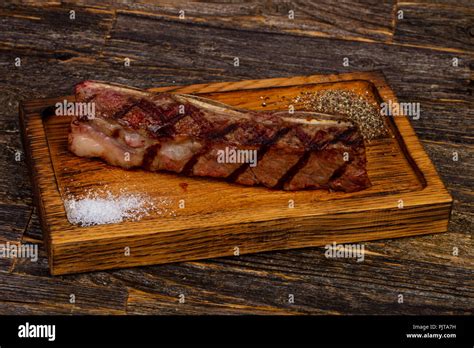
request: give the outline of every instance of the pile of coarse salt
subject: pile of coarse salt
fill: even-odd
[[[93,192],[89,191],[85,196],[79,199],[69,195],[64,201],[64,204],[68,219],[70,223],[82,226],[87,226],[116,223],[126,220],[136,221],[149,214],[154,210],[155,206],[146,195],[121,192],[116,195],[109,191],[104,192],[98,191]]]

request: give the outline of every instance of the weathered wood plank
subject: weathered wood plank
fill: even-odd
[[[396,7],[396,11],[403,11],[403,19],[397,20],[393,41],[402,44],[410,44],[420,46],[458,50],[462,52],[474,53],[474,7],[471,2],[466,2],[462,3],[452,1],[447,3],[408,1],[408,2],[400,1]]]
[[[142,292],[138,290],[131,289],[127,306],[127,314],[134,315],[152,314],[165,315],[201,315],[205,313],[211,315],[228,315],[232,314],[245,315],[278,315],[299,314],[303,313],[294,309],[287,309],[279,307],[274,307],[266,305],[260,305],[246,299],[227,296],[217,296],[213,291],[199,292],[190,290],[186,291],[185,298],[186,302],[182,304],[176,304],[179,300],[178,297],[173,297],[160,294],[153,294]],[[319,311],[320,315],[325,312]],[[211,296],[212,301],[208,300]],[[314,312],[318,311],[314,308]]]
[[[55,58],[62,60],[69,59],[79,52],[84,53],[99,53],[102,47],[113,20],[113,12],[104,10],[98,10],[70,5],[66,7],[50,6],[37,7],[27,6],[0,6],[0,46],[16,49],[32,50],[51,52],[55,51]]]
[[[442,142],[424,141],[424,146],[432,160],[437,164],[437,169],[448,189],[456,200],[463,203],[464,207],[474,213],[473,194],[474,185],[472,179],[474,176],[474,145],[464,145]],[[472,225],[470,230],[472,231]]]
[[[461,201],[455,199],[453,203],[453,209],[451,215],[449,227],[448,227],[450,231],[461,232],[468,234],[472,236],[472,234],[474,223],[474,211],[472,202],[471,198],[468,203]]]
[[[47,35],[39,31],[23,32],[37,22],[30,18],[2,18],[8,23],[12,23],[31,44],[23,46],[9,41],[0,48],[0,103],[0,138],[2,142],[1,164],[8,163],[0,173],[0,200],[10,208],[11,204],[23,205],[25,215],[31,205],[28,176],[12,160],[12,149],[20,145],[18,138],[17,100],[68,94],[73,84],[81,79],[96,78],[144,87],[205,82],[326,72],[347,71],[340,63],[340,57],[355,49],[350,69],[359,70],[377,68],[383,69],[401,101],[421,101],[422,119],[412,122],[445,183],[455,199],[449,230],[459,233],[366,243],[366,249],[379,255],[368,256],[403,265],[400,273],[396,267],[391,271],[390,290],[408,287],[415,300],[402,312],[416,314],[429,311],[435,313],[461,312],[473,307],[472,296],[464,290],[459,296],[451,284],[470,279],[462,269],[472,270],[472,229],[474,218],[472,207],[472,149],[462,144],[473,144],[467,130],[471,120],[472,85],[470,81],[471,57],[457,53],[465,42],[472,48],[465,25],[461,25],[459,37],[449,21],[443,22],[429,13],[442,13],[455,18],[454,23],[461,24],[471,15],[461,16],[471,1],[441,1],[436,10],[429,0],[424,15],[421,5],[400,4],[411,18],[398,22],[394,45],[429,46],[433,49],[395,48],[387,45],[361,44],[352,45],[339,40],[319,39],[312,44],[290,34],[347,38],[351,34],[357,40],[383,40],[390,38],[385,21],[379,27],[386,27],[379,33],[365,33],[358,29],[339,28],[345,19],[334,17],[336,25],[317,22],[325,15],[313,12],[301,21],[300,12],[295,10],[295,20],[286,29],[286,35],[262,35],[266,32],[283,32],[276,22],[283,20],[286,3],[269,16],[266,12],[258,18],[258,4],[250,8],[247,22],[245,6],[224,4],[229,16],[199,16],[199,6],[193,6],[195,13],[186,11],[187,19],[166,27],[172,32],[177,30],[177,38],[166,34],[162,40],[153,36],[145,37],[145,48],[152,51],[138,57],[127,70],[123,65],[123,56],[133,53],[134,49],[127,50],[128,42],[118,43],[122,33],[108,43],[113,47],[105,58],[98,60],[101,51],[89,46],[81,47],[85,39],[75,33],[76,42],[66,42],[70,37],[67,27],[55,29],[53,15],[43,24],[47,29]],[[349,260],[330,261],[323,258],[324,249],[313,250],[306,259],[302,254],[312,250],[282,252],[277,255],[290,255],[282,261],[274,260],[274,256],[265,254],[231,259],[232,265],[223,265],[222,259],[202,262],[198,266],[208,270],[193,276],[192,268],[183,264],[152,267],[114,272],[99,272],[63,277],[67,283],[84,286],[132,287],[128,307],[129,313],[191,313],[193,305],[200,306],[200,313],[215,312],[249,312],[246,303],[264,303],[262,312],[293,310],[263,297],[276,298],[271,291],[262,293],[260,298],[248,301],[244,291],[231,284],[224,283],[225,292],[237,294],[230,299],[218,294],[216,288],[205,283],[193,290],[190,284],[198,283],[203,274],[217,282],[222,279],[232,283],[232,274],[244,273],[242,287],[248,285],[257,273],[273,272],[270,289],[278,288],[281,280],[290,281],[302,291],[312,292],[315,301],[296,295],[297,311],[316,313],[318,303],[327,314],[336,308],[344,313],[362,309],[368,305],[363,303],[351,309],[352,303],[363,299],[374,304],[373,313],[391,312],[392,296],[378,294],[379,282],[387,283],[374,260],[367,269],[377,275],[374,281],[368,276],[365,294],[354,297],[354,284],[339,284],[338,276],[364,278],[363,270]],[[0,302],[0,312],[32,314],[37,313],[68,313],[69,307],[40,301],[29,303],[21,302]],[[164,28],[157,24],[156,16],[176,20],[173,4],[160,5],[138,3],[116,9],[147,12],[147,23],[163,35]],[[327,269],[328,273],[319,276],[309,276],[310,287],[298,281],[298,276],[284,268],[293,264],[300,265],[302,269]],[[18,260],[14,272],[43,275],[47,272],[44,253],[38,263],[31,264]],[[104,43],[110,23],[104,28],[99,21],[108,15],[96,13],[92,40],[100,46]],[[188,306],[177,303],[177,291],[160,290],[159,283],[175,283],[175,288],[189,290]],[[12,224],[9,213],[2,221],[5,234],[17,236],[27,223],[22,220]],[[42,238],[38,223],[34,214],[22,242]],[[25,9],[26,13],[33,11],[63,14],[73,4],[65,4],[62,9]],[[438,272],[446,277],[428,292],[421,290],[440,277],[431,278],[430,272]],[[242,52],[241,67],[233,68],[233,51]],[[247,34],[235,29],[225,32],[212,30],[213,26],[226,29],[246,27]],[[339,274],[327,264],[337,262],[346,273]],[[186,44],[186,37],[193,31],[199,34],[190,37],[199,49]],[[174,56],[172,52],[176,40],[181,40],[179,55]],[[452,151],[459,149],[459,163],[452,163]],[[180,26],[193,21],[201,26],[191,25],[183,34]],[[14,58],[22,57],[22,68],[14,68]],[[453,57],[461,57],[458,69],[451,66]],[[228,65],[214,66],[222,59],[232,58]],[[450,272],[444,272],[435,265],[447,263]],[[460,252],[457,258],[452,255],[453,246],[459,246]],[[124,26],[117,32],[126,31],[126,24],[135,22],[121,19]],[[450,293],[445,304],[443,295],[438,295],[442,290]],[[212,11],[214,4],[204,4],[205,11]],[[233,43],[234,37],[243,35],[244,40]],[[9,274],[0,273],[0,285]],[[54,34],[59,34],[60,44],[54,43]],[[156,277],[166,278],[152,287]],[[7,37],[14,41],[15,32],[11,30]],[[267,286],[264,280],[259,280],[255,286]],[[29,275],[28,285],[38,286]],[[381,11],[378,18],[383,21],[387,13]],[[426,35],[431,30],[437,35],[432,39]],[[416,277],[422,277],[421,286],[416,285]],[[376,14],[378,4],[368,10]],[[341,298],[333,295],[333,291],[342,292]],[[146,28],[139,25],[136,36]],[[212,27],[209,31],[201,33],[204,26]],[[326,307],[322,300],[333,300]],[[252,269],[244,271],[246,261]],[[313,5],[301,4],[303,10]],[[421,273],[420,265],[429,269]],[[331,289],[330,295],[324,295],[327,288]],[[264,270],[275,263],[275,269]],[[370,27],[362,23],[362,31]],[[317,263],[308,263],[315,256]],[[287,290],[276,293],[285,296]],[[302,28],[313,28],[305,33]],[[123,12],[118,16],[130,16]],[[289,54],[280,55],[286,49]],[[426,309],[434,301],[434,307]],[[151,276],[142,272],[156,273]],[[179,272],[174,267],[183,267]]]
[[[24,236],[21,243],[31,245],[38,248],[38,256],[37,260],[33,260],[26,258],[20,258],[16,259],[14,264],[10,271],[11,273],[27,275],[32,275],[40,277],[49,277],[50,275],[47,254],[44,247],[43,243],[41,241],[37,241]]]
[[[21,143],[21,142],[17,134],[13,133],[0,135],[0,161],[2,164],[0,167],[0,190],[1,198],[0,202],[5,204],[20,205],[24,206],[27,205],[31,206],[31,192],[28,174],[28,170],[25,163],[25,157]]]
[[[294,276],[303,278],[298,282],[321,276],[322,282],[341,289],[342,303],[353,297],[354,305],[347,304],[346,312],[357,308],[352,307],[376,306],[372,310],[379,313],[385,310],[391,313],[414,313],[422,307],[426,308],[419,313],[429,313],[437,309],[448,312],[457,310],[464,311],[473,300],[473,282],[460,283],[452,283],[449,278],[456,275],[469,274],[469,270],[449,265],[431,265],[422,261],[417,258],[400,260],[400,251],[393,256],[387,255],[380,256],[376,253],[371,253],[371,243],[368,243],[364,262],[358,263],[352,260],[328,259],[324,258],[324,249],[312,249],[299,253],[297,259],[292,253],[271,255],[265,260],[249,259],[248,266],[257,268],[261,270],[272,269],[281,272],[290,272]],[[410,293],[410,300],[399,306],[397,302],[392,300],[392,296],[398,292],[405,293]],[[366,302],[372,295],[379,298],[378,304],[370,304]],[[453,294],[446,290],[455,286],[459,286]],[[354,289],[359,289],[361,293],[354,294]],[[370,313],[370,307],[362,310]],[[326,301],[331,304],[330,294]],[[312,279],[311,284],[317,283],[316,279]],[[440,300],[446,295],[445,300]]]
[[[0,203],[0,247],[2,251],[10,245],[17,245],[21,242],[22,236],[27,226],[31,213],[31,208],[23,205],[17,205]],[[13,266],[16,261],[16,259],[9,257],[3,257],[8,255],[1,254],[0,257],[0,271],[9,271]]]
[[[349,40],[372,41],[385,41],[393,36],[393,12],[395,1],[389,0],[381,2],[363,1],[357,3],[346,0],[336,3],[325,0],[321,0],[317,2],[295,1],[238,1],[216,3],[211,1],[201,1],[197,3],[182,0],[174,1],[169,0],[157,2],[143,1],[118,3],[114,1],[107,1],[94,5],[109,9],[112,8],[120,12],[140,13],[150,16],[168,19],[179,19],[180,14],[184,15],[183,21],[196,24],[201,23],[209,26],[225,28],[238,28],[242,30],[270,32],[283,32],[306,36],[327,37]],[[64,6],[75,3],[75,1],[63,1]],[[293,10],[293,18],[288,17]]]
[[[144,269],[139,272],[131,272],[127,270],[114,272],[113,277],[119,279],[130,288],[130,295],[127,304],[127,314],[136,314],[152,312],[159,314],[223,314],[227,313],[242,314],[249,313],[270,314],[285,314],[304,312],[304,308],[297,305],[289,305],[288,300],[289,291],[294,285],[287,280],[293,277],[277,273],[268,272],[257,269],[249,269],[239,266],[222,266],[219,261],[210,261],[184,263]],[[312,312],[323,314],[325,309],[319,309],[314,304]],[[300,289],[313,290],[309,288],[307,284],[300,284]],[[180,303],[180,298],[184,294],[184,303]]]
[[[315,2],[300,1],[286,2],[270,2],[261,0],[252,2],[238,1],[219,3],[203,1],[198,4],[182,0],[176,1],[162,1],[158,3],[146,1],[126,2],[105,1],[100,3],[83,3],[67,0],[62,2],[53,11],[60,9],[67,10],[81,6],[87,11],[115,11],[119,13],[134,13],[161,19],[180,20],[187,23],[198,24],[220,28],[236,28],[243,30],[276,33],[285,33],[302,36],[325,37],[344,40],[393,43],[399,45],[416,46],[454,52],[473,52],[472,25],[473,8],[469,1],[423,1],[397,2],[393,0],[378,2],[367,1],[355,2],[345,0],[336,2],[322,0]],[[32,17],[23,13],[24,18]],[[34,2],[29,5],[42,5]]]
[[[31,213],[31,208],[23,205],[19,205],[5,204],[1,203],[0,206],[0,241],[5,242],[7,241],[18,242],[21,240],[23,233],[27,226]]]
[[[465,144],[474,145],[474,110],[471,102],[451,101],[447,101],[437,100],[433,98],[431,101],[419,99],[421,112],[420,119],[410,121],[422,140],[437,141],[445,141],[449,143]],[[414,99],[404,95],[401,100],[411,101]]]
[[[240,303],[264,310],[277,313],[281,311],[309,313],[390,313],[399,314],[468,313],[474,301],[473,283],[452,282],[450,277],[466,278],[470,272],[461,265],[455,267],[440,263],[435,265],[420,261],[412,254],[412,260],[400,260],[397,256],[379,255],[371,250],[369,243],[364,262],[358,263],[352,260],[331,260],[324,257],[324,249],[315,248],[298,251],[278,252],[209,261],[149,267],[140,272],[122,271],[114,272],[114,276],[120,279],[132,288],[127,308],[127,313],[139,313],[162,309],[167,313],[173,312],[178,313],[196,314],[204,310],[199,306],[201,299],[206,298],[206,312],[219,313],[224,302],[230,311],[245,313],[245,308],[238,308]],[[184,294],[188,305],[179,303],[179,294]],[[289,294],[294,294],[295,304],[288,303]],[[404,295],[404,304],[398,304],[398,294]],[[404,253],[399,250],[395,254]]]
[[[9,301],[0,301],[0,313],[3,315],[42,315],[46,314],[51,315],[60,315],[83,314],[96,314],[93,312],[89,312],[85,310],[68,307],[53,303],[40,303],[42,304],[34,303],[29,303]]]
[[[41,227],[36,209],[34,206],[33,211],[29,223],[23,235],[23,239],[26,240],[30,240],[38,243],[42,243],[43,239],[41,228]]]
[[[436,269],[437,265],[455,268],[464,269],[468,272],[474,269],[474,252],[472,248],[472,237],[468,231],[450,232],[441,235],[429,235],[418,238],[403,239],[399,240],[393,239],[383,241],[367,243],[366,248],[377,257],[388,259],[396,260],[397,263],[402,264],[409,262],[424,264],[429,264],[433,271]],[[467,277],[466,282],[472,289],[473,283]],[[373,257],[370,253],[367,257]],[[459,279],[461,283],[464,279]]]

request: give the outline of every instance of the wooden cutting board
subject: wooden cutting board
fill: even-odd
[[[452,200],[406,117],[393,117],[387,120],[390,128],[389,136],[367,144],[368,171],[373,187],[356,193],[329,192],[322,190],[292,192],[274,191],[260,187],[245,187],[220,181],[162,173],[152,173],[139,170],[127,171],[107,165],[103,162],[74,156],[67,149],[68,117],[42,117],[46,108],[64,100],[64,97],[28,101],[20,105],[20,118],[24,145],[31,173],[35,198],[48,252],[51,274],[61,274],[182,261],[276,250],[409,236],[446,231],[451,208]],[[381,73],[351,73],[335,75],[319,75],[156,88],[151,90],[198,94],[238,107],[258,110],[287,109],[289,101],[303,91],[314,91],[324,89],[350,89],[378,102],[397,99]],[[72,225],[67,219],[63,201],[66,194],[80,195],[89,190],[102,190],[106,188],[114,193],[125,188],[127,192],[142,193],[165,203],[160,213],[150,215],[141,220],[87,227]],[[262,106],[262,97],[266,98],[266,107]]]

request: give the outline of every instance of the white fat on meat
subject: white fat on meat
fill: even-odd
[[[95,118],[92,122],[88,123],[100,132],[107,134],[112,134],[118,130],[121,134],[124,134],[123,139],[126,144],[131,147],[135,148],[144,146],[146,141],[143,136],[138,133],[124,130],[121,126],[115,123],[109,122],[103,119],[99,118]]]
[[[161,148],[159,152],[161,156],[165,156],[170,159],[174,161],[185,161],[191,158],[195,152],[201,148],[201,144],[198,143],[191,140],[188,140],[183,142],[177,143],[172,142],[164,143]]]
[[[135,148],[144,146],[145,142],[145,140],[141,135],[137,133],[133,133],[127,132],[126,134],[125,132],[124,139],[125,143],[129,146]]]
[[[72,152],[81,157],[99,157],[107,160],[110,164],[117,165],[127,168],[140,165],[142,160],[143,154],[138,153],[132,148],[130,148],[120,143],[116,140],[97,130],[90,125],[84,123],[74,124],[71,125],[71,132],[69,135],[69,147]]]

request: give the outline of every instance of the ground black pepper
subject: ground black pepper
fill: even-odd
[[[297,106],[301,105],[303,110],[332,114],[340,114],[345,116],[359,126],[360,131],[364,138],[369,141],[373,139],[379,138],[387,134],[387,130],[383,117],[380,113],[380,107],[377,103],[371,102],[367,99],[351,90],[324,90],[315,92],[303,92],[291,101],[296,105],[295,109],[302,109]]]

